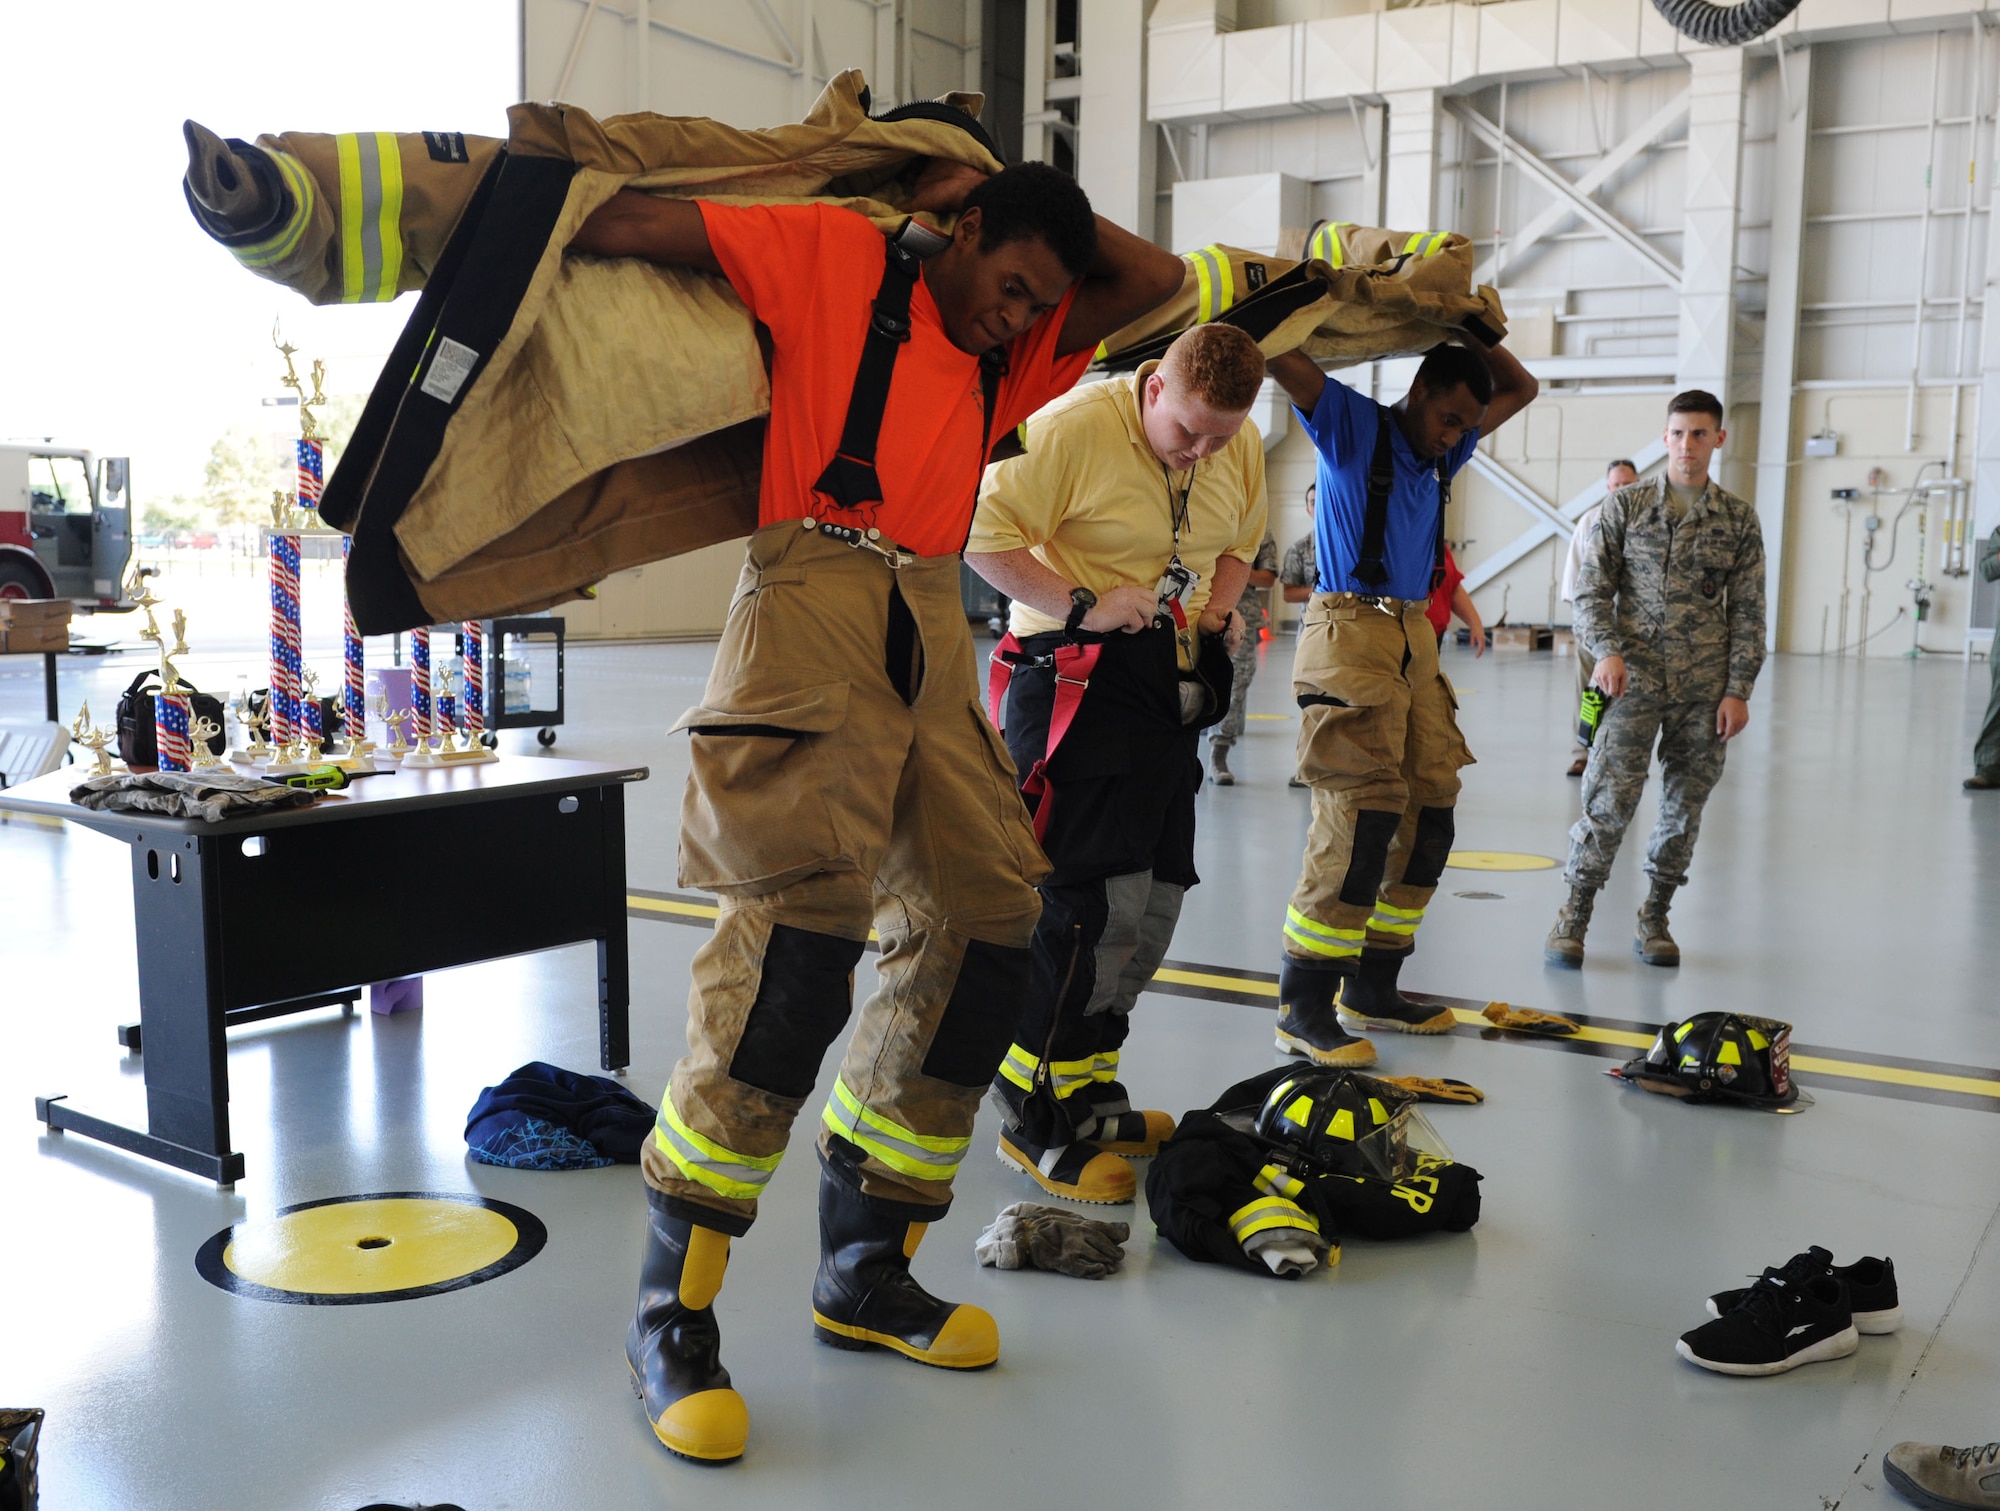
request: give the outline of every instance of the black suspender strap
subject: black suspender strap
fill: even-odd
[[[1373,590],[1387,584],[1386,539],[1389,506],[1395,478],[1391,409],[1378,405],[1378,430],[1369,468],[1368,489],[1359,553],[1351,576]],[[1450,495],[1450,480],[1445,468],[1445,457],[1441,454],[1434,463],[1438,499],[1431,585],[1433,592],[1444,578],[1445,517]]]
[[[1351,575],[1369,589],[1379,588],[1389,580],[1385,557],[1388,510],[1395,477],[1391,414],[1389,408],[1378,405],[1378,428],[1369,470],[1368,489],[1359,554]]]
[[[902,245],[901,234],[888,240],[884,273],[873,303],[870,325],[857,371],[838,450],[815,484],[815,491],[826,496],[836,507],[853,510],[882,500],[882,490],[875,466],[876,451],[896,360],[902,344],[910,340],[910,304],[921,267],[919,255]]]

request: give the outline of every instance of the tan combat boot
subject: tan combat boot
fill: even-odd
[[[1645,964],[1666,967],[1679,966],[1681,956],[1678,946],[1669,933],[1667,918],[1675,887],[1653,879],[1647,898],[1638,911],[1634,951]]]
[[[1573,885],[1545,944],[1544,957],[1548,964],[1571,969],[1580,969],[1584,959],[1584,936],[1590,920],[1596,889]]]

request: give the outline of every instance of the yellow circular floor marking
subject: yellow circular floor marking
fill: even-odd
[[[1485,851],[1454,851],[1449,854],[1446,865],[1453,868],[1482,871],[1530,871],[1554,868],[1559,863],[1552,858],[1524,853]]]
[[[217,1287],[260,1299],[322,1305],[359,1304],[418,1298],[481,1283],[526,1263],[546,1243],[546,1230],[536,1217],[517,1207],[483,1197],[449,1193],[401,1192],[332,1198],[286,1208],[271,1218],[242,1222],[211,1237],[197,1256],[197,1270]]]

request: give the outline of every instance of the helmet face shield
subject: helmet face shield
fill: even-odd
[[[1284,1145],[1324,1171],[1394,1181],[1414,1172],[1420,1153],[1449,1161],[1451,1153],[1407,1091],[1358,1072],[1319,1070],[1288,1077],[1272,1088],[1256,1118],[1255,1132],[1269,1142]]]

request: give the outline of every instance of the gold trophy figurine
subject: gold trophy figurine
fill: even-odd
[[[86,700],[70,727],[70,733],[75,741],[91,751],[94,757],[91,775],[113,774],[114,766],[105,752],[110,740],[109,731],[91,726],[89,706]]]
[[[175,638],[175,645],[169,651],[165,646],[163,637],[156,632],[146,638],[154,638],[160,645],[162,691],[167,694],[179,693],[182,686],[177,669],[170,658],[176,655],[186,655],[190,649],[185,639],[186,616],[183,610],[175,609],[172,620]]]
[[[241,752],[232,752],[232,758],[249,763],[261,762],[270,755],[270,748],[265,744],[264,733],[269,723],[268,714],[255,708],[247,694],[240,694],[233,704],[239,725],[250,733],[250,743]]]
[[[386,694],[382,699],[383,706],[382,721],[391,734],[391,743],[386,753],[399,759],[411,748],[403,741],[404,730],[411,717],[411,711],[406,709],[388,710]]]
[[[213,755],[211,741],[223,732],[221,724],[215,720],[201,715],[193,720],[191,731],[192,743],[192,754],[191,767],[197,769],[218,767],[222,763]]]
[[[292,360],[298,349],[283,341],[279,325],[275,322],[272,337],[274,345],[285,360],[286,370],[280,381],[282,385],[293,390],[299,397],[301,436],[305,439],[315,439],[320,435],[312,408],[324,406],[327,401],[323,391],[324,360],[314,359],[311,369],[312,391],[308,394]]]
[[[305,731],[303,719],[301,719],[302,732],[298,744],[302,753],[300,758],[306,765],[317,765],[321,763],[321,753],[322,738]],[[318,683],[317,674],[310,668],[303,668],[301,702],[312,701],[317,702],[316,690]]]

